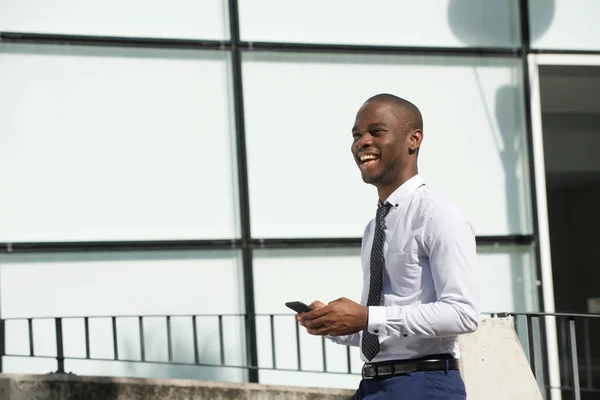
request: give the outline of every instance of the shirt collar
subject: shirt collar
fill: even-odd
[[[391,203],[395,207],[397,207],[417,189],[421,186],[425,184],[424,179],[418,174],[417,174],[405,182],[394,191],[385,201]]]

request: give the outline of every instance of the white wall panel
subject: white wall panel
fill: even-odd
[[[252,233],[257,238],[284,237],[358,237],[376,210],[376,190],[362,182],[350,152],[352,128],[357,110],[368,97],[381,92],[389,92],[414,102],[422,111],[424,118],[424,140],[420,157],[420,171],[430,186],[466,209],[478,235],[500,235],[532,232],[521,68],[519,60],[505,59],[395,56],[363,56],[245,53],[243,65]]]
[[[581,50],[600,50],[600,27],[597,20],[600,13],[600,2],[596,0],[529,0],[530,29],[531,33],[531,47],[538,49]]]
[[[230,238],[238,236],[236,186],[228,54],[223,52],[15,45],[0,45],[0,169],[6,173],[0,198],[0,242],[209,239]]]
[[[119,36],[161,38],[221,40],[229,38],[229,32],[226,0],[172,0],[168,2],[157,0],[88,0],[84,1],[74,0],[54,0],[50,2],[43,0],[0,0],[0,31],[107,36]]]
[[[517,0],[497,0],[486,2],[471,0],[372,0],[367,3],[359,0],[341,0],[290,2],[274,0],[239,0],[241,39],[248,41],[327,43],[340,44],[460,47],[470,46],[479,47],[518,47],[520,42],[518,4]]]

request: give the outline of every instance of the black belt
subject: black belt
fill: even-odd
[[[362,369],[362,379],[369,379],[382,378],[386,377],[420,371],[459,370],[459,361],[456,359],[429,359],[427,360],[419,360],[412,361],[408,360],[396,361],[389,361],[377,363],[365,363]]]

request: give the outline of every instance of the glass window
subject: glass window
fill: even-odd
[[[146,360],[167,361],[167,320],[162,315],[182,315],[170,317],[173,357],[175,361],[189,363],[194,362],[193,331],[193,319],[186,315],[205,314],[239,314],[244,312],[244,305],[240,253],[233,251],[138,252],[110,253],[0,255],[1,279],[1,301],[7,336],[6,350],[8,354],[29,354],[28,322],[9,318],[33,318],[62,316],[64,351],[66,357],[85,357],[85,328],[83,316],[89,316],[90,352],[93,358],[113,358],[112,320],[101,316],[117,316],[158,315],[143,319]],[[182,377],[224,380],[245,380],[246,373],[243,369],[176,366],[145,365],[137,363],[68,360],[65,365],[66,370],[80,374],[170,377]],[[207,364],[220,364],[218,318],[214,316],[198,316],[196,320],[200,362]],[[238,316],[224,316],[223,321],[224,343],[227,365],[245,365],[245,345],[243,319]],[[141,348],[138,318],[122,317],[116,319],[119,358],[133,360],[141,360]],[[35,355],[56,356],[56,338],[53,319],[33,319]],[[5,372],[40,372],[37,368],[48,368],[47,364],[35,365],[40,361],[27,358],[4,357]]]
[[[257,317],[258,348],[259,366],[270,369],[273,365],[273,347],[275,351],[275,361],[277,368],[298,369],[296,322],[292,312],[283,305],[288,301],[301,301],[308,304],[317,299],[326,303],[343,296],[358,302],[361,296],[363,275],[360,260],[360,249],[314,249],[292,250],[270,249],[256,250],[253,263],[254,271],[255,304],[257,313],[264,315]],[[537,284],[533,248],[526,246],[478,246],[477,301],[481,312],[537,311]],[[263,370],[260,374],[261,383],[354,388],[360,380],[360,375],[348,375],[348,359],[345,347],[325,341],[325,358],[328,370],[340,373],[335,375],[328,375],[318,372],[323,370],[323,343],[320,337],[309,335],[300,327],[298,331],[301,358],[300,366],[303,371],[316,371],[298,373],[292,372]],[[353,374],[359,374],[362,364],[358,348],[350,348],[350,366]],[[263,314],[274,314],[272,329],[270,316]],[[275,340],[272,340],[271,329]]]
[[[3,182],[3,194],[0,199],[0,242],[157,240],[234,238],[238,236],[236,202],[235,153],[232,139],[234,130],[230,108],[229,56],[227,52],[209,51],[150,50],[146,49],[17,45],[0,45],[0,133],[0,170],[9,172]]]
[[[172,0],[168,3],[158,0],[89,0],[84,2],[76,0],[55,0],[50,3],[44,0],[1,0],[0,5],[0,31],[101,36],[110,36],[218,40],[229,39],[227,8],[226,0]]]
[[[367,222],[375,216],[377,196],[374,188],[363,183],[350,151],[352,126],[358,109],[366,99],[377,93],[388,92],[410,100],[420,108],[424,118],[424,141],[420,157],[420,172],[430,186],[466,209],[478,235],[500,235],[532,232],[521,62],[517,59],[498,59],[466,57],[363,56],[296,54],[245,53],[243,63],[250,206],[253,236],[257,238],[286,237],[361,237]]]
[[[600,27],[597,22],[600,11],[600,2],[596,0],[529,0],[529,7],[531,47],[538,49],[579,50],[600,50]]]
[[[454,47],[515,47],[520,46],[518,0],[495,0],[490,2],[455,0],[372,0],[367,4],[358,0],[342,0],[290,2],[271,0],[239,0],[241,39],[248,41],[374,45]]]
[[[478,296],[478,304],[480,311],[484,313],[499,312],[539,312],[538,293],[539,282],[536,271],[534,248],[526,245],[504,246],[478,246],[479,275]]]

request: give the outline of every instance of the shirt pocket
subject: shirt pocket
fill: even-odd
[[[392,292],[397,295],[403,297],[410,296],[421,290],[421,267],[418,261],[418,254],[414,253],[400,252],[388,253],[386,265],[386,269],[389,281],[389,285]]]

